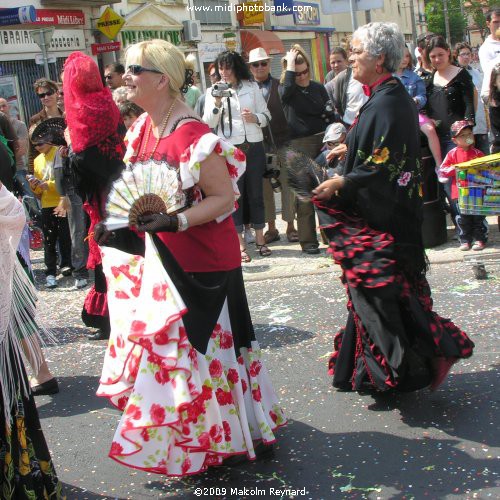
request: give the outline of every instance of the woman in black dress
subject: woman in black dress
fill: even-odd
[[[342,280],[346,287],[349,313],[347,324],[335,337],[335,350],[330,361],[334,387],[346,390],[376,389],[382,391],[393,389],[408,391],[427,387],[436,388],[443,380],[453,363],[472,354],[473,344],[466,335],[450,321],[442,318],[432,311],[432,300],[426,277],[427,264],[421,237],[422,208],[419,171],[419,138],[417,109],[402,84],[391,74],[396,70],[403,55],[404,40],[397,24],[376,22],[360,27],[353,35],[351,57],[354,78],[361,82],[370,98],[362,108],[347,138],[348,150],[343,172],[319,185],[314,191],[320,222],[330,240],[330,247],[334,260],[343,268]]]

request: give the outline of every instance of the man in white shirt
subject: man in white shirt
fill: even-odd
[[[500,7],[491,8],[486,15],[486,23],[489,30],[490,34],[481,46],[479,50],[479,58],[482,71],[485,72],[488,67],[490,62],[498,55],[500,55],[500,31],[496,31],[500,29]]]
[[[359,110],[368,99],[363,90],[362,84],[352,77],[352,69],[349,67],[337,75],[333,81],[333,95],[335,108],[345,126],[348,127],[352,124]]]

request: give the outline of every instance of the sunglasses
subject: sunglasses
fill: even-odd
[[[330,141],[328,141],[326,142],[327,146],[334,148],[335,147],[336,147],[342,143],[339,141],[334,141],[336,142]]]
[[[139,75],[143,73],[144,72],[150,72],[160,74],[162,74],[162,72],[158,70],[150,68],[146,68],[140,65],[130,65],[127,67],[127,71],[134,75]]]
[[[216,78],[216,76],[217,78],[216,73],[213,73],[209,74],[209,77],[212,78]]]
[[[295,77],[299,77],[305,75],[309,72],[309,68],[306,68],[306,69],[300,72],[295,72]]]
[[[54,95],[55,93],[55,91],[54,90],[50,90],[44,93],[37,93],[38,97],[41,99],[45,98],[45,97]]]
[[[251,66],[255,68],[262,67],[266,67],[268,66],[268,62],[266,61],[259,61],[261,62],[257,62],[251,63]]]

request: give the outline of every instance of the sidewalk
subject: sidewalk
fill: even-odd
[[[280,232],[281,240],[268,246],[273,252],[270,257],[260,257],[253,243],[247,246],[247,250],[252,259],[251,263],[243,264],[243,269],[245,281],[249,282],[272,279],[287,278],[298,276],[330,273],[340,276],[340,269],[326,252],[327,246],[320,243],[321,254],[317,255],[309,255],[302,253],[299,243],[290,243],[286,238],[286,226],[279,214],[276,223]],[[488,245],[483,251],[477,252],[472,251],[463,252],[458,249],[458,243],[454,238],[454,230],[449,220],[448,233],[448,243],[426,250],[431,265],[445,264],[453,262],[463,262],[465,257],[468,262],[473,258],[488,260],[498,265],[500,261],[500,232],[498,228],[496,215],[487,218],[490,228]]]

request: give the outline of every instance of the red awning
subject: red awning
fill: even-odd
[[[261,47],[265,49],[268,55],[282,54],[286,53],[283,43],[280,38],[271,31],[255,30],[241,30],[240,35],[241,33],[242,52],[248,54],[253,49]]]

